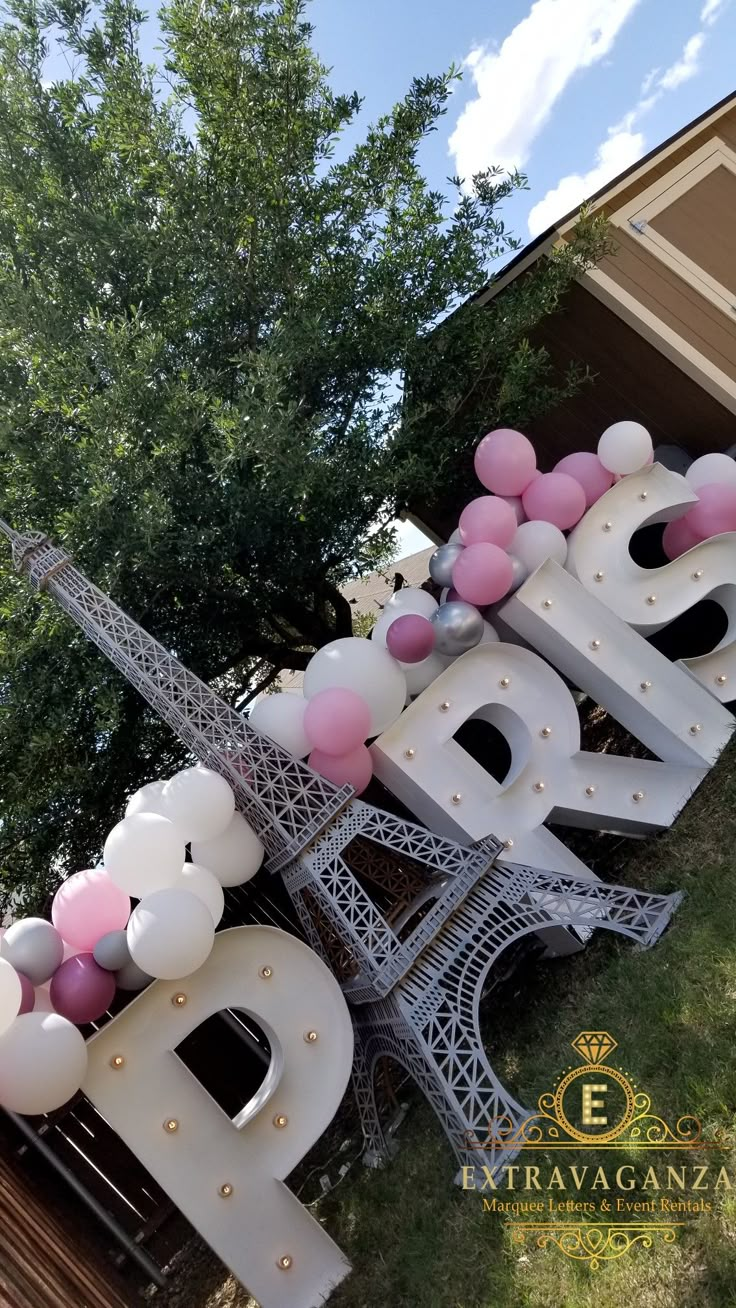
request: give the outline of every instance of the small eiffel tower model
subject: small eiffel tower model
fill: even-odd
[[[18,533],[0,519],[0,530],[11,540],[14,564],[36,590],[48,592],[134,686],[203,764],[225,776],[234,791],[236,804],[263,842],[270,872],[280,872],[309,943],[333,969],[353,1010],[356,1038],[354,1080],[369,1163],[381,1162],[390,1153],[379,1115],[375,1087],[376,1065],[388,1055],[410,1072],[436,1110],[461,1165],[503,1165],[511,1155],[489,1123],[507,1122],[506,1133],[529,1115],[496,1078],[480,1039],[478,1009],[484,979],[504,949],[528,934],[550,927],[605,927],[628,936],[644,948],[653,944],[666,926],[680,896],[660,896],[514,864],[495,865],[500,843],[491,839],[466,847],[356,799],[350,787],[337,788],[255,729],[81,574],[68,554],[39,533]],[[480,1157],[477,1141],[490,1140]]]

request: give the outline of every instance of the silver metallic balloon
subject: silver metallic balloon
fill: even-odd
[[[9,927],[2,940],[2,956],[18,971],[27,976],[34,986],[39,986],[50,979],[63,960],[64,944],[60,935],[49,921],[38,918],[19,919]]]
[[[483,619],[477,608],[463,601],[451,601],[440,606],[431,620],[435,630],[435,651],[443,656],[450,657],[458,656],[477,645],[481,640],[484,629]]]
[[[512,581],[507,594],[515,592],[524,582],[530,575],[529,569],[525,563],[518,557],[508,552],[508,556],[511,561],[513,569]]]
[[[447,543],[437,548],[429,559],[429,570],[432,580],[441,587],[452,587],[452,572],[455,564],[464,548],[461,543]]]
[[[142,990],[154,979],[138,967],[132,959],[115,973],[116,984],[119,989],[130,991]]]
[[[127,934],[125,930],[114,930],[102,936],[95,946],[93,952],[94,959],[100,967],[108,971],[116,972],[125,967],[131,960],[127,942]]]

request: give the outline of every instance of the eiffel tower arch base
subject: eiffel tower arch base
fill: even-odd
[[[628,936],[641,948],[651,948],[667,925],[682,895],[656,895],[506,864],[503,893],[499,895],[498,875],[486,874],[404,978],[381,1000],[352,1007],[356,1040],[353,1082],[365,1144],[364,1162],[371,1167],[383,1164],[395,1151],[382,1126],[375,1091],[375,1069],[380,1058],[391,1057],[410,1074],[436,1112],[461,1169],[502,1169],[519,1151],[505,1148],[497,1136],[512,1133],[530,1113],[503,1087],[488,1059],[480,1034],[479,1005],[485,978],[506,948],[545,925],[596,926]]]

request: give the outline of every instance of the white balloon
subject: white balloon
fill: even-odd
[[[270,695],[266,694],[254,704],[248,720],[250,725],[286,750],[296,758],[304,758],[312,748],[304,730],[303,721],[307,703],[303,695],[289,692],[278,692]]]
[[[447,544],[463,543],[461,537],[460,531],[458,526],[452,533],[448,540]]]
[[[164,806],[162,800],[162,793],[166,784],[165,780],[157,780],[143,786],[132,795],[127,804],[125,812],[126,817],[143,812],[151,812],[164,815]]]
[[[529,575],[529,569],[524,561],[508,551],[509,557],[511,560],[513,570],[512,581],[508,593],[514,593],[522,585]]]
[[[713,452],[702,456],[694,460],[685,474],[686,479],[692,489],[697,490],[707,484],[716,484],[736,486],[736,460],[722,453]]]
[[[384,614],[391,613],[394,619],[400,614],[417,614],[430,619],[438,607],[438,603],[428,591],[413,587],[404,587],[398,591],[393,593],[384,605]]]
[[[521,524],[516,531],[508,551],[525,566],[529,575],[550,557],[564,566],[567,556],[567,542],[561,530],[552,524],[541,520],[535,520]]]
[[[634,421],[621,421],[607,428],[600,438],[597,449],[598,457],[603,465],[608,471],[621,475],[626,475],[637,471],[646,465],[653,448],[650,434],[644,426]]]
[[[192,842],[191,851],[193,861],[211,872],[223,887],[228,887],[239,885],[251,879],[259,869],[263,860],[264,848],[258,836],[240,813],[236,812],[225,832],[211,840],[203,842]]]
[[[145,896],[133,911],[127,929],[128,946],[134,963],[148,975],[168,980],[180,979],[196,971],[208,958],[214,942],[214,925],[209,907],[196,895],[180,888],[166,888]]]
[[[46,983],[35,988],[34,997],[34,1007],[32,1011],[39,1013],[53,1013],[56,1011],[50,997],[50,983]]]
[[[11,1027],[0,1039],[0,1104],[9,1111],[32,1115],[50,1112],[62,1106],[79,1090],[86,1074],[88,1057],[84,1038],[76,1026],[58,1014],[34,1011],[17,1017]]]
[[[384,649],[386,649],[386,634],[390,626],[400,615],[395,612],[388,611],[383,613],[371,630],[370,639]]]
[[[179,771],[165,785],[161,795],[165,815],[183,834],[185,841],[210,839],[225,830],[232,818],[235,808],[233,791],[227,781],[216,772],[200,765]]]
[[[6,1032],[17,1017],[22,1000],[22,992],[21,983],[15,968],[5,959],[0,958],[0,1036]]]
[[[489,622],[484,619],[484,629],[479,644],[488,643],[496,643],[500,641],[500,637],[494,627]]]
[[[172,885],[179,876],[185,857],[185,841],[177,826],[167,818],[151,812],[140,812],[125,818],[113,828],[106,841],[103,856],[104,868],[110,878],[130,895],[141,898],[150,893]]]
[[[223,887],[214,875],[207,868],[195,863],[185,863],[182,869],[180,878],[176,883],[174,888],[185,890],[197,896],[202,902],[206,904],[212,916],[214,925],[217,926],[223,916],[225,904]]]
[[[446,664],[443,658],[433,651],[429,656],[420,662],[410,665],[403,665],[405,674],[407,691],[410,696],[418,695],[425,689],[445,670]]]
[[[309,662],[304,676],[304,693],[307,699],[325,689],[336,687],[345,688],[355,691],[368,703],[371,713],[371,736],[377,736],[396,720],[405,705],[407,693],[406,677],[398,663],[377,641],[347,636],[332,642],[320,649]],[[434,610],[438,607],[433,600]]]

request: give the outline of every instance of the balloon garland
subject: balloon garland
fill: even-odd
[[[208,957],[224,907],[224,889],[252,878],[265,853],[259,838],[235,807],[231,789],[221,776],[199,765],[141,787],[129,800],[125,816],[107,836],[102,865],[69,876],[54,896],[51,920],[23,918],[0,932],[0,1105],[12,1111],[38,1115],[62,1106],[80,1087],[87,1067],[86,1045],[78,1027],[97,1021],[108,1010],[117,990],[139,991],[155,977],[174,980],[196,971]],[[250,724],[334,783],[363,791],[373,775],[368,741],[390,727],[408,703],[469,648],[499,638],[488,618],[489,608],[510,595],[549,557],[565,566],[568,533],[616,481],[652,463],[652,438],[642,425],[625,420],[606,429],[596,451],[567,454],[549,474],[540,472],[532,442],[520,432],[502,428],[485,435],[475,451],[474,470],[485,492],[467,504],[449,541],[435,549],[428,564],[431,580],[442,593],[439,602],[424,588],[405,587],[390,597],[368,638],[339,638],[319,650],[308,663],[302,695],[286,691],[264,696],[251,710]],[[713,452],[693,461],[685,477],[699,501],[664,529],[662,546],[671,560],[708,537],[736,529],[736,461]]]
[[[167,781],[150,782],[130,798],[124,819],[111,830],[105,843],[102,865],[68,876],[54,896],[50,922],[36,917],[19,919],[3,932],[0,941],[0,1106],[26,1114],[47,1113],[61,1106],[80,1088],[88,1064],[85,1040],[78,1028],[97,1021],[108,1011],[117,991],[138,991],[157,978],[176,980],[197,970],[209,955],[224,908],[224,888],[249,880],[259,869],[265,851],[255,832],[235,809],[232,789],[219,774],[199,766],[183,770]],[[185,862],[187,844],[195,861]],[[132,909],[131,895],[140,901]]]

